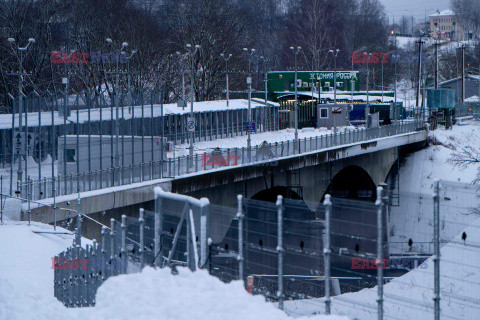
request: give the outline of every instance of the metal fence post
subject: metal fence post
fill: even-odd
[[[127,271],[127,262],[126,243],[126,215],[122,215],[121,218],[121,264],[122,262],[121,273],[126,275]]]
[[[207,264],[209,257],[209,251],[208,249],[209,245],[209,241],[208,237],[209,233],[208,226],[209,222],[209,218],[210,206],[207,198],[200,199],[206,203],[201,207],[200,226],[200,247],[201,251],[200,264],[199,268],[205,268]]]
[[[115,256],[115,219],[113,218],[111,218],[110,223],[111,223],[110,240],[111,247],[110,248],[110,258],[111,272],[111,276],[114,276],[115,274],[117,263],[116,265]]]
[[[162,212],[162,199],[160,195],[156,193],[155,198],[155,209],[154,232],[154,256],[155,254],[154,263],[154,267],[161,267],[164,265],[161,262],[163,258],[162,249],[162,243],[163,224],[161,210]]]
[[[100,280],[101,280],[101,282],[105,281],[107,277],[106,276],[105,272],[107,271],[105,269],[106,265],[106,245],[107,231],[107,227],[103,225],[101,233],[102,237],[102,247],[101,252],[102,254],[101,271],[100,271],[102,276]]]
[[[31,201],[30,201],[32,189],[31,181],[30,176],[28,176],[27,181],[27,192],[28,210],[28,223],[29,227],[31,223]]]
[[[434,191],[433,195],[434,205],[434,254],[433,258],[434,264],[434,296],[433,298],[434,302],[434,320],[440,320],[440,227],[440,212],[439,189],[439,180],[434,180]]]
[[[324,260],[325,290],[324,294],[325,308],[325,314],[329,315],[331,312],[330,286],[330,269],[331,265],[330,256],[331,252],[330,248],[331,230],[331,216],[332,208],[331,195],[327,194],[324,201],[325,213],[325,231],[324,248],[323,252]]]
[[[81,207],[81,203],[80,194],[78,194],[77,201],[77,232],[75,236],[76,245],[81,246],[81,232],[82,224]]]
[[[283,245],[283,197],[278,194],[276,204],[278,212],[277,230],[278,234],[277,253],[278,251],[278,290],[277,294],[278,300],[278,307],[283,310],[284,293],[283,282],[283,258],[284,254]]]
[[[239,275],[239,280],[243,281],[244,277],[244,255],[243,248],[244,250],[243,243],[243,225],[244,221],[243,206],[242,204],[243,200],[243,196],[239,194],[238,196],[237,194],[238,210],[237,214],[238,222],[238,247]]]
[[[375,204],[377,208],[377,264],[377,317],[379,320],[383,320],[383,201],[382,196],[383,188],[378,186],[377,191],[377,199]]]
[[[141,269],[143,269],[145,264],[144,242],[144,228],[145,224],[144,215],[144,210],[145,209],[141,208],[139,210],[139,221],[140,225],[139,236],[140,246],[139,250],[140,258]]]

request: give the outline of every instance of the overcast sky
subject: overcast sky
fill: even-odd
[[[450,8],[450,0],[379,0],[384,4],[388,17],[392,22],[392,18],[395,17],[395,20],[403,15],[414,16],[416,20],[421,20],[425,18],[425,12],[427,16],[437,10],[444,10]]]

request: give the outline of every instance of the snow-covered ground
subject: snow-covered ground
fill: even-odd
[[[441,238],[443,242],[441,250],[441,319],[477,319],[480,312],[480,229],[480,203],[478,187],[473,185],[466,188],[464,183],[470,183],[475,179],[480,168],[480,162],[466,167],[455,166],[451,161],[453,153],[467,147],[480,151],[480,123],[476,121],[467,121],[446,131],[442,126],[430,133],[430,138],[437,140],[438,145],[432,145],[409,156],[400,170],[400,207],[393,207],[389,217],[390,241],[399,243],[391,245],[391,251],[398,253],[408,250],[408,238],[413,240],[412,252],[420,252],[431,253],[433,247],[431,243],[433,236],[433,212],[432,189],[434,179],[448,180],[441,184],[440,199]],[[401,277],[395,279],[384,286],[384,307],[386,319],[433,319],[433,261],[431,257],[419,267]],[[377,287],[343,295],[332,298],[332,311],[337,314],[347,315],[356,319],[371,319],[376,317]],[[320,299],[311,299],[302,301],[286,302],[286,309],[290,314],[298,316],[311,314],[315,312],[323,312],[325,303]],[[464,232],[467,239],[461,240]]]
[[[53,297],[53,279],[52,258],[71,245],[73,236],[69,235],[35,234],[31,231],[54,231],[51,226],[35,223],[29,226],[24,222],[9,222],[0,226],[0,292],[0,320],[23,320],[80,319],[84,320],[109,319],[159,319],[192,320],[198,319],[215,320],[239,320],[258,319],[271,320],[290,319],[272,303],[267,303],[263,297],[249,295],[238,281],[226,284],[202,271],[193,273],[186,269],[181,268],[177,276],[172,275],[169,269],[157,270],[146,268],[142,273],[126,275],[109,278],[100,288],[97,294],[97,305],[93,308],[68,309]],[[319,315],[307,318],[314,320],[348,320],[347,317]]]
[[[431,253],[433,211],[432,190],[434,179],[446,180],[441,184],[440,191],[441,204],[440,213],[442,224],[441,236],[444,241],[449,240],[479,217],[472,208],[480,208],[480,200],[477,196],[477,187],[472,185],[466,189],[458,183],[471,183],[476,177],[480,167],[480,163],[474,163],[466,167],[455,166],[452,162],[452,154],[466,147],[473,147],[480,151],[480,123],[476,121],[468,121],[453,127],[453,130],[445,130],[443,126],[430,133],[430,139],[436,140],[437,145],[431,145],[424,149],[409,155],[400,171],[400,207],[392,207],[389,219],[389,234],[392,252],[399,253],[408,248],[407,243],[410,238],[413,242],[412,251]]]

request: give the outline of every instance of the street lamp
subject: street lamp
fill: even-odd
[[[127,61],[127,89],[128,93],[130,96],[131,98],[131,91],[130,93],[131,88],[130,77],[130,73],[129,62],[133,55],[137,53],[137,50],[135,49],[133,50],[131,50],[131,54],[128,56],[127,56],[125,51],[122,51],[121,54],[126,57],[125,58]],[[128,109],[129,110],[129,114],[131,114],[131,109],[132,107],[130,102],[130,105]],[[123,108],[122,111],[123,113]]]
[[[252,86],[251,65],[251,60],[255,51],[254,47],[249,50],[248,48],[243,48],[243,51],[247,54],[248,58],[248,67],[249,73],[247,78],[248,90],[248,111],[247,118],[248,122],[252,123],[251,106],[251,96]],[[247,153],[249,161],[251,161],[251,131],[250,133],[248,129],[247,132]]]
[[[8,38],[7,40],[10,44],[14,56],[18,59],[19,63],[19,69],[18,73],[14,74],[19,76],[19,82],[18,86],[19,94],[19,107],[18,111],[19,115],[19,132],[22,132],[22,124],[23,102],[23,75],[25,74],[23,70],[23,63],[24,57],[23,53],[27,51],[30,45],[36,42],[34,38],[29,38],[27,44],[23,47],[17,46],[15,47],[16,40],[13,38]],[[23,173],[21,157],[19,148],[17,151],[18,162],[17,175],[17,182],[21,184],[23,177]],[[13,190],[12,184],[12,180],[11,178],[10,187],[10,194]],[[27,147],[27,133],[25,133],[25,144]],[[27,161],[28,154],[25,154],[25,161]],[[28,147],[26,150],[28,151]],[[12,165],[13,168],[13,162]]]
[[[194,57],[198,49],[202,48],[201,47],[200,45],[196,45],[192,46],[191,44],[187,44],[186,46],[191,58],[191,104],[190,117],[193,122],[194,116],[193,112],[194,98]],[[193,131],[191,132],[190,133],[190,144],[189,149],[190,161],[190,166],[194,165],[193,164],[194,146],[194,136],[195,132]]]
[[[300,45],[296,47],[291,46],[290,49],[294,52],[295,60],[295,85],[294,83],[295,89],[295,99],[294,112],[295,130],[294,147],[294,151],[298,151],[298,82],[297,84],[298,80],[297,81],[298,75],[297,60],[297,56],[301,49]]]
[[[117,93],[119,85],[119,57],[117,57],[116,62],[116,69],[115,73],[116,75],[114,88],[113,93],[113,103],[115,106],[115,153],[112,152],[111,163],[112,168],[120,166],[119,159],[120,155],[119,150],[119,133],[120,129],[119,120],[119,110],[117,101]],[[124,48],[128,47],[128,42],[123,42],[119,50],[115,50],[113,47],[113,42],[111,38],[105,38],[107,43],[112,46],[112,50],[121,54]],[[112,109],[112,119],[113,117],[113,107]],[[114,158],[113,156],[114,153]]]
[[[367,101],[365,111],[365,127],[367,127],[367,118],[368,114],[370,114],[369,92],[369,65],[371,57],[371,53],[363,52],[363,55],[368,57],[366,58],[367,68],[367,79],[366,83],[367,91]]]
[[[229,107],[229,79],[228,66],[228,62],[232,56],[232,54],[229,54],[227,58],[224,53],[221,53],[220,56],[224,59],[226,68],[226,95],[227,107]]]
[[[185,70],[183,62],[182,65],[182,99],[181,106],[183,110],[186,106],[185,93]],[[181,52],[177,51],[176,50],[176,54],[180,57],[181,56]]]
[[[334,107],[336,111],[337,103],[336,95],[337,89],[337,62],[336,64],[338,54],[340,51],[341,50],[337,49],[335,51],[330,49],[328,52],[332,54],[334,57]],[[337,131],[336,124],[335,113],[332,112],[333,121],[334,125],[334,135],[335,135]]]

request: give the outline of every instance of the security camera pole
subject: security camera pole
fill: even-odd
[[[117,96],[119,89],[119,58],[117,58],[116,65],[116,75],[114,91],[114,97],[113,102],[115,106],[115,140],[116,138],[115,145],[115,153],[114,151],[115,157],[114,167],[118,167],[120,166],[119,159],[120,154],[119,153],[119,109],[118,107],[119,103],[117,103]],[[128,43],[127,42],[123,42],[121,48],[117,51],[121,53],[124,48],[128,47]],[[113,47],[113,43],[112,39],[108,38],[105,41]]]
[[[189,53],[191,57],[191,102],[190,119],[194,117],[193,111],[194,99],[194,57],[198,49],[200,49],[200,45],[196,45],[192,46],[191,44],[187,44],[186,46]],[[190,162],[190,166],[193,166],[194,144],[194,136],[195,132],[193,131],[194,132],[190,132],[190,144],[189,148]]]
[[[299,144],[298,135],[298,88],[297,81],[298,75],[297,60],[297,56],[301,49],[301,47],[300,46],[294,47],[293,46],[289,48],[294,51],[295,59],[295,85],[294,83],[295,89],[295,101],[294,112],[295,130],[294,147],[294,151],[298,153],[298,142]]]
[[[247,121],[251,123],[252,122],[251,105],[252,82],[251,69],[251,60],[255,51],[255,49],[253,48],[249,50],[248,48],[243,48],[243,50],[248,56],[248,65],[249,73],[247,78],[248,90],[248,108]],[[251,161],[251,133],[248,129],[247,132],[247,150],[248,160]]]
[[[229,79],[228,66],[228,62],[232,56],[232,54],[229,54],[227,58],[224,53],[221,53],[220,56],[224,59],[226,68],[226,97],[227,107],[229,107]]]
[[[18,60],[19,64],[19,70],[17,74],[12,75],[19,75],[19,100],[18,104],[19,106],[18,110],[19,116],[19,132],[22,132],[22,124],[23,102],[23,75],[25,74],[23,68],[23,63],[24,55],[23,53],[27,51],[31,43],[35,43],[35,38],[29,38],[27,43],[25,47],[15,46],[16,40],[13,38],[8,38],[12,51]],[[19,148],[17,150],[18,163],[17,178],[17,182],[21,185],[23,177],[22,161]],[[10,194],[13,191],[12,178],[10,184]],[[27,147],[27,132],[25,135],[25,144]],[[26,161],[28,156],[26,153],[25,158]]]

